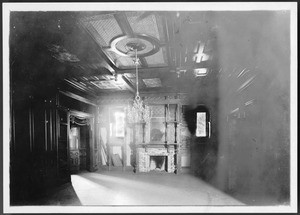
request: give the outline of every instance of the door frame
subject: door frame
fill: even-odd
[[[89,132],[89,151],[87,159],[89,159],[89,162],[87,162],[87,170],[90,171],[94,171],[96,170],[95,165],[95,158],[94,154],[95,138],[95,116],[92,114],[75,110],[70,110],[69,113],[69,118],[68,116],[69,120],[71,116],[86,118],[89,120],[90,127]],[[69,133],[71,128],[69,123],[68,129]],[[68,146],[68,154],[70,153],[70,149]],[[70,166],[70,158],[68,161]]]

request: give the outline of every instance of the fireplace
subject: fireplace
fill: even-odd
[[[166,171],[167,169],[167,156],[150,156],[150,161],[149,166],[151,172],[151,170],[158,171]]]
[[[136,172],[148,172],[153,170],[154,171],[164,171],[170,173],[174,173],[177,169],[177,145],[173,144],[167,144],[169,145],[161,144],[141,144],[137,146],[136,162],[136,166],[135,168]]]

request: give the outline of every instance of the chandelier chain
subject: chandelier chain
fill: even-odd
[[[137,85],[136,99],[139,100],[140,98],[139,94],[139,90],[138,75],[138,62],[137,53],[137,49],[135,49],[135,61],[134,62],[136,70],[136,87]]]
[[[143,122],[148,123],[150,122],[151,115],[151,111],[149,107],[150,106],[145,105],[141,99],[139,93],[139,85],[138,66],[139,62],[137,54],[138,49],[136,48],[137,46],[135,48],[131,48],[135,50],[135,59],[133,60],[135,65],[136,73],[136,94],[132,107],[128,106],[127,111],[127,118],[129,123]]]

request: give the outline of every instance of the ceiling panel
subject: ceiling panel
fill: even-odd
[[[103,15],[95,16],[90,19],[84,19],[83,22],[85,26],[86,26],[88,30],[101,46],[109,46],[110,44],[111,39],[116,36],[119,35],[123,34],[123,33],[115,18],[113,14],[105,14]]]
[[[139,60],[139,90],[151,91],[168,90],[175,85],[172,77],[179,78],[183,78],[184,74],[190,74],[199,77],[206,75],[201,69],[197,70],[197,68],[207,67],[208,64],[201,63],[210,61],[213,55],[212,51],[214,43],[212,39],[209,42],[202,34],[202,26],[206,31],[202,17],[194,16],[194,12],[186,13],[167,12],[149,11],[113,11],[100,14],[85,14],[85,16],[79,17],[80,23],[87,34],[94,43],[101,55],[96,56],[109,64],[112,69],[99,73],[97,68],[101,68],[98,62],[91,64],[91,75],[96,75],[95,78],[84,80],[80,83],[80,87],[86,88],[93,87],[95,91],[118,91],[129,90],[133,92],[136,90],[135,65],[133,60],[134,56],[132,50],[130,50],[131,45],[138,42],[139,46],[138,54]],[[117,74],[123,74],[122,82],[116,83],[115,78]],[[108,74],[109,77],[99,77],[100,74]],[[88,84],[86,87],[83,83]]]
[[[203,13],[196,12],[156,11],[137,11],[133,12],[123,11],[87,11],[75,12],[62,12],[58,14],[50,12],[44,13],[24,14],[20,17],[19,24],[15,23],[16,29],[12,29],[16,39],[21,41],[16,50],[26,49],[27,45],[22,43],[22,34],[14,32],[23,29],[34,36],[30,42],[34,45],[42,44],[41,48],[47,55],[47,59],[57,66],[57,76],[62,79],[70,86],[88,94],[99,95],[106,92],[129,90],[127,91],[136,92],[136,84],[134,58],[133,51],[127,52],[130,47],[137,47],[140,60],[139,69],[139,91],[162,92],[178,86],[177,81],[183,79],[189,80],[189,77],[203,79],[204,75],[210,76],[212,70],[208,68],[212,64],[217,38],[209,29],[217,27],[209,23],[209,16],[204,19]],[[26,23],[20,21],[28,16]],[[205,73],[203,67],[209,69]],[[34,46],[33,50],[40,50]]]
[[[165,47],[161,47],[161,48],[158,52],[153,55],[151,55],[147,57],[145,57],[145,58],[147,62],[148,66],[156,66],[154,67],[161,66],[167,66],[167,58],[166,49]]]
[[[91,83],[100,89],[107,90],[127,90],[127,88],[124,81],[121,79],[116,81],[114,80],[108,80],[96,81],[92,81]]]
[[[161,41],[161,42],[165,42],[165,37],[164,37],[162,21],[161,17],[151,14],[147,16],[140,20],[140,16],[145,12],[138,11],[136,12],[127,12],[126,14],[131,27],[135,33],[141,34],[145,34],[153,37]]]
[[[135,65],[132,58],[128,57],[120,57],[116,60],[118,60],[117,63],[117,67],[121,68],[119,69],[125,68],[123,69],[130,67],[130,68],[134,68],[135,66]]]
[[[162,86],[161,81],[159,78],[154,78],[152,79],[143,79],[144,84],[145,82],[146,87],[151,88],[157,87],[161,87]]]

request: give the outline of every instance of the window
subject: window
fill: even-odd
[[[207,119],[206,112],[197,112],[196,117],[196,137],[206,137],[207,135],[207,127],[206,123]]]
[[[195,109],[193,111],[193,123],[195,127],[194,128],[193,132],[197,138],[199,138],[203,140],[209,138],[210,136],[211,129],[211,125],[210,120],[211,120],[210,115],[211,117],[209,110],[206,106],[202,105],[200,105]]]
[[[125,135],[125,127],[124,129],[125,121],[125,116],[124,112],[116,112],[115,114],[116,130],[115,129],[116,133],[115,132],[116,137],[124,137]]]

